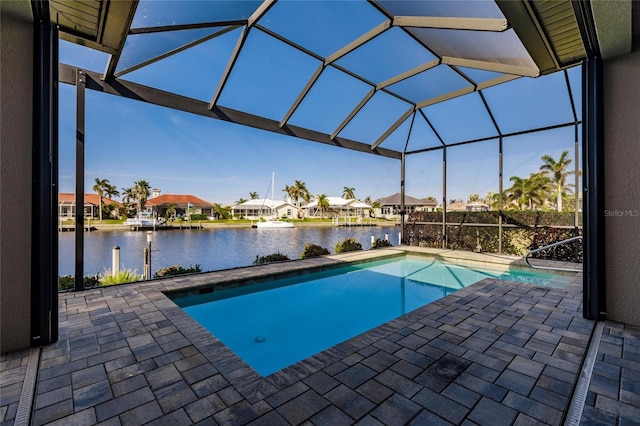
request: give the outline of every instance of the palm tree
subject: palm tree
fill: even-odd
[[[347,187],[345,186],[343,190],[343,194],[342,195],[344,199],[355,199],[355,188],[351,187]]]
[[[305,182],[297,180],[294,183],[293,190],[296,206],[299,208],[300,204],[299,200],[302,199],[307,204],[310,200],[310,194],[306,186]]]
[[[471,194],[470,194],[468,198],[468,203],[480,202],[480,198],[479,194],[475,193]]]
[[[284,189],[283,187],[283,192],[285,192],[286,196],[284,197],[289,197],[289,198],[293,203],[294,199],[294,188],[293,186],[285,185]]]
[[[95,183],[92,188],[93,192],[94,190],[98,196],[99,206],[99,220],[102,221],[102,199],[104,196],[104,192],[108,185],[109,186],[109,179],[103,179],[95,178]]]
[[[323,213],[329,210],[330,205],[329,202],[328,198],[326,194],[321,194],[316,196],[317,207],[320,209],[321,215],[321,219],[323,219]]]
[[[548,155],[542,155],[543,164],[539,169],[549,174],[555,186],[556,205],[557,211],[561,212],[563,204],[563,195],[566,190],[566,180],[568,176],[574,173],[574,171],[567,171],[567,168],[572,161],[572,159],[568,157],[569,152],[565,149],[557,160]]]
[[[137,203],[138,213],[141,213],[148,198],[150,194],[150,183],[144,180],[139,180],[141,181],[134,182],[133,193],[135,197]]]
[[[112,185],[108,184],[105,189],[104,192],[105,196],[110,200],[112,200],[114,196],[115,197],[120,195],[120,193],[117,189],[115,185]]]
[[[505,190],[506,198],[506,202],[516,206],[521,210],[529,209],[533,210],[544,204],[546,199],[549,185],[549,180],[542,171],[537,173],[533,173],[527,178],[521,178],[517,176],[513,176],[509,179],[513,183],[512,187]]]
[[[135,195],[132,187],[128,187],[130,188],[122,188],[122,193],[121,191],[123,204],[125,208],[125,215],[130,216],[132,215],[133,205],[132,200],[136,199],[135,198]]]
[[[177,212],[175,203],[169,203],[168,202],[166,211],[167,219],[171,221],[175,218]]]
[[[249,195],[250,196],[250,200],[258,199],[259,198],[259,194],[256,192],[250,192]]]
[[[235,204],[235,205],[239,205],[245,203],[247,200],[241,197],[241,198],[236,201]]]
[[[371,196],[368,196],[362,201],[366,204],[370,205],[373,203],[373,199],[372,201]]]

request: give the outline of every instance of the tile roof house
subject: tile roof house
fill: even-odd
[[[145,210],[152,212],[159,217],[165,217],[167,209],[170,204],[174,204],[176,209],[176,216],[188,216],[192,214],[202,214],[213,219],[214,211],[212,203],[190,194],[162,194],[148,199],[145,204]],[[154,190],[154,194],[158,194],[159,191]]]
[[[76,202],[74,193],[58,193],[58,214],[59,218],[74,218],[76,210]],[[98,195],[94,193],[84,194],[84,216],[94,218],[99,216],[99,209],[100,203]],[[115,218],[119,217],[119,209],[117,209],[123,205],[119,202],[102,196],[102,206],[113,204],[117,207],[110,212],[110,217]]]

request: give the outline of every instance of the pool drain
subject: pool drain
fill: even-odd
[[[255,337],[254,341],[257,343],[264,343],[266,341],[266,337],[262,336],[259,336]]]

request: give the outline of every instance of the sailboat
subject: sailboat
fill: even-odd
[[[256,223],[255,227],[259,229],[287,228],[293,228],[294,226],[292,222],[283,221],[276,218],[276,213],[271,220],[259,221]],[[271,200],[274,200],[274,186],[275,174],[276,173],[272,172],[271,189],[271,196],[272,194]],[[264,208],[264,201],[263,206]]]

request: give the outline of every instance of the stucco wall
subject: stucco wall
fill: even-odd
[[[1,323],[0,350],[4,353],[28,347],[30,343],[30,313],[31,199],[32,93],[33,37],[30,2],[0,1],[0,189],[0,309]]]
[[[608,318],[614,320],[640,326],[640,52],[636,52],[631,55],[605,62],[604,70],[605,184],[605,214],[607,308]]]

